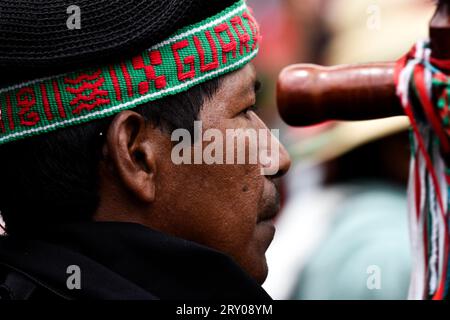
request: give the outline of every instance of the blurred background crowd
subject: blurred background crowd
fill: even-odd
[[[277,219],[277,234],[268,252],[269,276],[263,287],[276,299],[406,299],[408,291],[411,263],[406,199],[409,159],[409,143],[408,120],[404,117],[364,122],[330,122],[306,128],[288,128],[277,115],[275,90],[278,73],[287,65],[297,63],[312,63],[324,65],[347,64],[364,62],[395,61],[407,52],[416,41],[428,37],[428,24],[434,11],[434,3],[430,0],[248,0],[260,24],[263,37],[260,54],[255,63],[264,86],[259,98],[259,114],[270,126],[281,130],[281,136],[293,159],[293,168],[283,183],[283,209]]]

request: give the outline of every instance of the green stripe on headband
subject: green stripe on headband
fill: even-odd
[[[66,127],[106,117],[141,104],[185,91],[196,85],[240,68],[254,58],[258,52],[259,28],[243,0],[241,0],[219,14],[201,22],[178,31],[173,36],[139,55],[118,64],[69,73],[58,76],[35,80],[5,88],[0,89],[0,144],[2,144]]]

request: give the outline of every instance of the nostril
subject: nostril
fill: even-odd
[[[289,156],[286,156],[288,157],[284,160],[280,161],[280,164],[278,169],[276,173],[272,175],[268,176],[271,179],[276,179],[280,178],[286,174],[288,172],[291,165],[291,161]]]

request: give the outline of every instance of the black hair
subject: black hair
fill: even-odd
[[[113,118],[109,117],[91,122],[0,146],[0,167],[2,171],[0,181],[0,211],[9,235],[28,232],[55,224],[91,220],[99,203],[98,184],[98,168],[101,158],[101,148],[104,142],[104,137]],[[219,88],[221,78],[216,78],[182,93],[139,106],[133,109],[164,132],[170,134],[177,128],[183,128],[192,132],[194,124],[205,101],[211,98]]]

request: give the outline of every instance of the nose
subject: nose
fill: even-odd
[[[284,146],[280,142],[278,136],[278,129],[274,135],[274,131],[270,131],[270,147],[267,148],[270,155],[267,157],[262,169],[261,170],[261,174],[266,176],[271,179],[275,179],[285,175],[288,171],[291,165],[291,160],[289,155]]]
[[[277,139],[279,146],[279,168],[277,173],[270,178],[274,179],[279,178],[283,176],[288,172],[291,165],[291,159],[289,154],[283,144]]]
[[[255,117],[258,123],[258,127],[263,130],[262,136],[266,136],[269,141],[263,142],[261,146],[264,152],[265,149],[266,156],[264,161],[263,166],[261,169],[261,174],[266,176],[271,179],[275,179],[281,177],[287,173],[291,165],[291,159],[286,149],[280,141],[279,138],[279,130],[270,130],[264,122],[258,117]],[[260,137],[261,140],[261,134]]]

